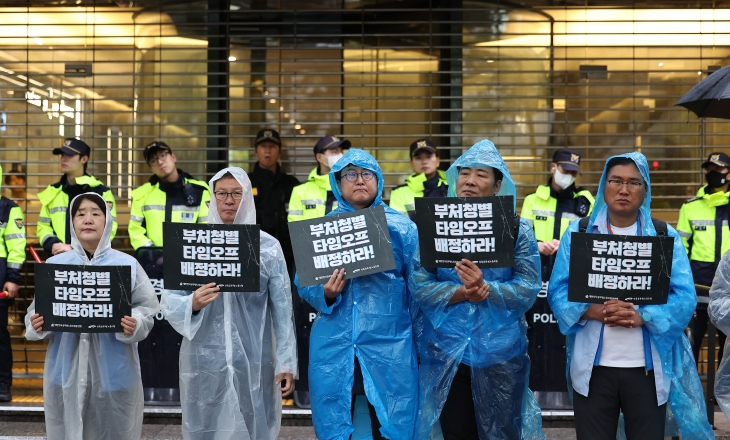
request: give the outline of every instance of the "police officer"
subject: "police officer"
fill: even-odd
[[[20,270],[25,260],[25,254],[26,238],[23,212],[17,204],[4,196],[0,196],[0,283],[3,287],[0,296],[6,298],[0,299],[0,402],[9,402],[12,398],[10,388],[12,384],[12,354],[10,334],[7,328],[8,322],[8,310],[13,298],[17,296],[21,277]],[[2,176],[2,169],[0,165],[0,179]]]
[[[96,178],[86,173],[91,148],[83,141],[73,138],[67,138],[62,146],[53,150],[53,155],[59,155],[61,168],[64,174],[59,181],[49,186],[37,195],[42,204],[37,225],[37,234],[41,244],[48,254],[56,255],[71,250],[70,239],[70,225],[68,221],[68,209],[70,201],[76,196],[86,192],[94,192],[101,195],[110,207],[113,220],[110,240],[114,238],[117,229],[116,204],[112,191]]]
[[[730,231],[728,227],[728,172],[730,168],[730,156],[721,152],[710,153],[707,161],[702,164],[707,184],[699,189],[696,196],[681,206],[677,228],[689,256],[694,283],[711,287],[717,267],[722,257],[730,248]],[[693,350],[696,361],[707,329],[709,295],[705,292],[699,295],[693,330]],[[722,358],[725,336],[721,331],[719,335],[720,358]]]
[[[351,148],[351,142],[347,140],[342,140],[332,135],[326,135],[317,142],[313,150],[318,166],[311,171],[306,182],[294,188],[289,202],[288,221],[306,220],[321,217],[337,208],[337,201],[332,192],[328,173],[332,167],[343,155],[343,150]]]
[[[411,166],[415,174],[410,175],[404,184],[393,189],[390,196],[390,207],[407,215],[415,222],[415,197],[447,197],[448,187],[445,172],[439,169],[440,163],[439,153],[434,143],[428,139],[418,139],[410,145]]]
[[[548,282],[551,275],[556,254],[562,235],[573,220],[586,216],[591,212],[595,197],[588,191],[575,186],[575,180],[580,170],[580,156],[577,152],[567,149],[560,149],[554,153],[550,167],[551,176],[547,184],[538,186],[536,192],[527,196],[523,203],[521,216],[532,224],[538,244],[540,255],[543,287],[534,305],[527,313],[529,348],[528,353],[533,362],[531,370],[530,384],[534,390],[549,393],[564,392],[567,386],[565,376],[565,338],[560,332],[546,299]],[[562,398],[553,395],[552,400]],[[568,397],[564,394],[560,394],[564,398]]]
[[[163,222],[184,223],[207,223],[208,207],[210,200],[210,192],[206,183],[195,179],[189,174],[176,167],[176,157],[169,146],[163,142],[157,141],[146,146],[143,153],[146,162],[154,174],[148,182],[133,191],[129,227],[130,242],[134,249],[147,246],[163,247]]]
[[[271,129],[263,129],[258,132],[255,141],[255,153],[258,159],[252,172],[248,174],[251,182],[256,210],[256,223],[260,225],[261,230],[273,236],[280,242],[290,275],[294,276],[292,270],[294,262],[287,222],[287,205],[291,197],[293,188],[299,184],[298,179],[282,171],[279,162],[282,143],[278,132]]]

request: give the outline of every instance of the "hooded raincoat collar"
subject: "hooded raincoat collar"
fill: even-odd
[[[85,264],[94,264],[103,257],[103,255],[111,249],[111,242],[110,238],[112,229],[113,220],[111,210],[106,200],[99,194],[92,192],[88,192],[79,195],[74,198],[69,206],[73,207],[78,198],[85,195],[89,195],[98,198],[106,208],[105,217],[105,224],[103,233],[96,250],[91,261],[87,256],[86,252],[80,243],[77,237],[71,216],[71,208],[68,213],[70,225],[71,245],[74,251]]]
[[[495,146],[491,141],[484,139],[475,144],[455,161],[446,172],[446,176],[449,187],[448,194],[449,197],[456,197],[456,183],[459,171],[461,167],[472,168],[480,168],[489,167],[497,169],[502,172],[503,178],[501,186],[497,196],[513,196],[513,207],[516,212],[516,191],[515,184],[511,176],[503,159]]]
[[[373,202],[369,207],[380,206],[386,206],[382,199],[383,181],[382,171],[378,163],[372,155],[360,149],[351,148],[332,168],[329,174],[330,182],[333,193],[338,201],[338,206],[337,210],[340,212],[350,212],[356,209],[344,200],[340,189],[336,179],[336,174],[350,164],[372,171],[376,175],[377,183],[377,193]]]
[[[640,172],[647,187],[647,192],[646,197],[639,211],[641,218],[642,235],[649,236],[653,236],[657,234],[652,221],[648,221],[651,217],[651,212],[650,208],[651,202],[651,187],[650,183],[648,163],[645,156],[641,153],[637,152],[631,152],[609,157],[606,162],[606,165],[613,159],[618,157],[622,157],[630,159],[634,162]],[[587,230],[591,231],[594,224],[604,224],[607,216],[607,206],[604,196],[604,191],[606,186],[607,172],[606,166],[604,168],[596,195],[596,199]]]
[[[256,224],[256,213],[252,190],[252,186],[248,176],[244,170],[238,167],[229,167],[217,172],[209,182],[209,187],[211,192],[211,196],[208,220],[208,224],[224,224],[218,212],[217,205],[218,201],[215,196],[215,183],[222,178],[225,174],[230,173],[243,188],[243,196],[234,220],[234,224]]]

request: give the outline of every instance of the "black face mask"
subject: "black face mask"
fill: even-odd
[[[727,175],[716,171],[711,171],[705,174],[706,181],[709,188],[720,188],[727,183]]]

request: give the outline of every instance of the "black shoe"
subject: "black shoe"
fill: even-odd
[[[12,399],[11,391],[10,390],[10,386],[6,384],[0,384],[0,402],[10,402]]]

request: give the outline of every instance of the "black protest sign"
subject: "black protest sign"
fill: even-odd
[[[666,304],[670,280],[674,241],[673,237],[643,236],[623,236],[603,234],[593,234],[573,232],[571,238],[568,296],[569,301],[601,304],[608,300],[622,300],[636,305],[659,304]]]
[[[206,284],[215,282],[222,292],[258,292],[260,281],[260,234],[258,225],[222,225],[190,224],[165,222],[163,226],[164,252],[164,285],[166,289],[193,291]]]
[[[416,221],[418,225],[421,263],[426,268],[445,267],[453,268],[455,264],[463,259],[468,259],[481,268],[510,267],[514,266],[514,245],[517,233],[513,197],[509,196],[498,197],[448,198],[415,198],[416,212]]]
[[[35,291],[36,312],[44,318],[43,331],[97,333],[124,332],[120,322],[124,316],[131,316],[131,291],[132,287],[131,266],[95,266],[52,264],[35,264]]]
[[[300,286],[307,286],[326,283],[336,269],[345,268],[345,279],[353,278],[375,273],[391,270],[396,268],[384,207],[380,206],[372,208],[359,210],[348,213],[289,223],[289,227]]]

